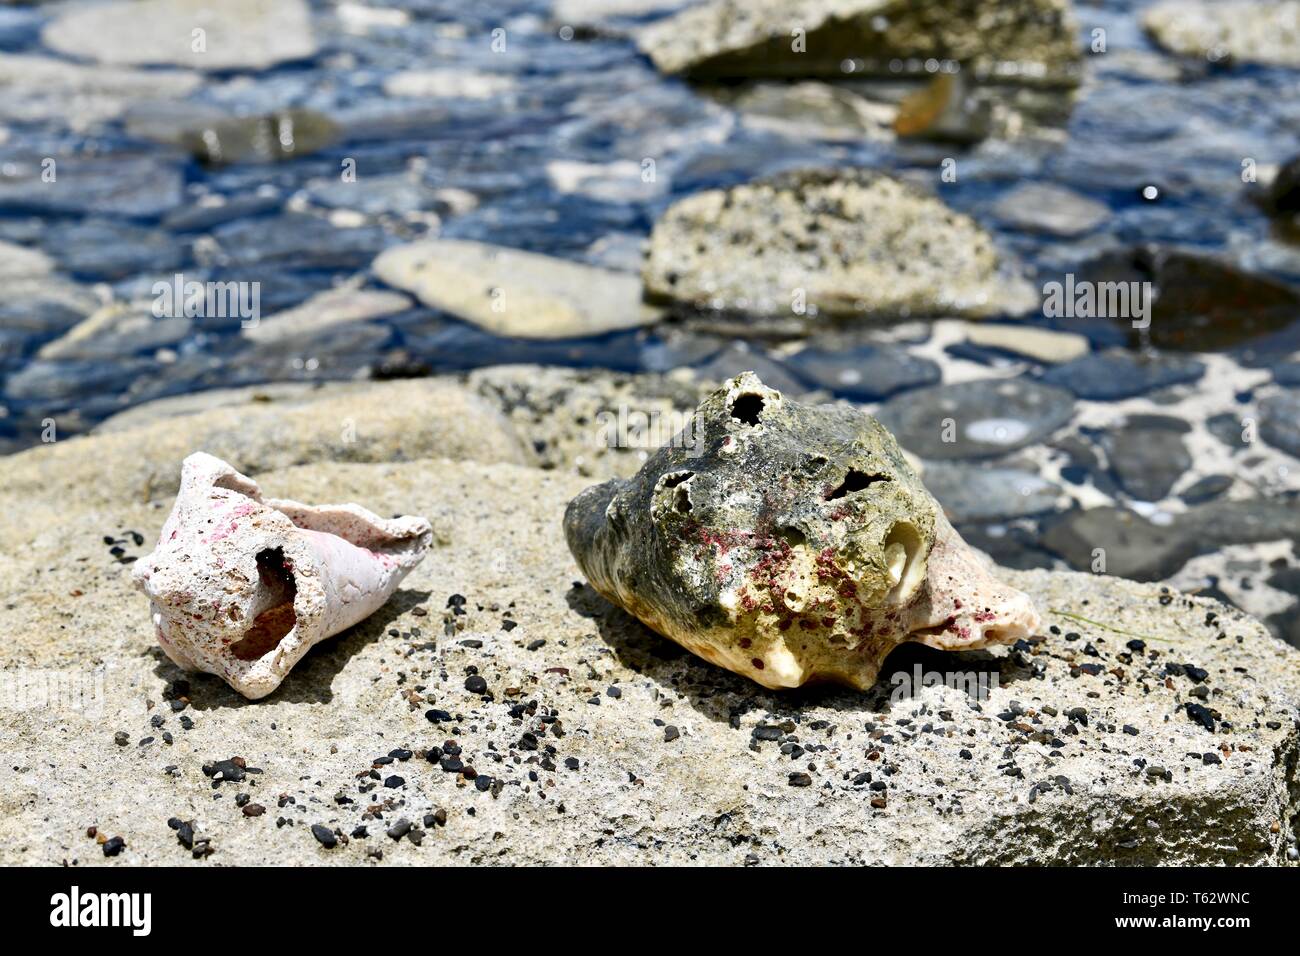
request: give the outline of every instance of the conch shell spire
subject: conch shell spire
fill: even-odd
[[[179,667],[215,674],[249,699],[270,694],[313,645],[354,625],[378,610],[425,555],[433,537],[429,521],[409,515],[386,520],[355,504],[312,506],[288,500],[262,498],[258,484],[219,459],[200,451],[184,459],[179,493],[154,551],[135,564],[134,583],[148,595],[160,646]]]

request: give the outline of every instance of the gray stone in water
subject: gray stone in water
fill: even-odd
[[[340,136],[339,127],[327,117],[313,111],[294,108],[262,116],[230,117],[172,130],[162,141],[180,145],[201,162],[213,166],[244,162],[264,163],[289,160],[314,153],[334,143]]]
[[[156,369],[158,364],[145,360],[123,359],[112,363],[99,361],[58,361],[34,360],[6,379],[4,386],[5,397],[16,400],[45,402],[55,406],[64,406],[77,403],[81,399],[107,391],[115,392],[121,389],[123,381]]]
[[[310,11],[304,0],[180,0],[137,0],[133,3],[100,5],[70,10],[46,26],[41,35],[46,46],[61,53],[109,64],[182,66],[203,71],[262,70],[282,62],[310,58],[317,50],[312,31]]]
[[[0,172],[0,206],[29,210],[38,213],[65,213],[115,215],[133,218],[155,218],[180,204],[184,179],[179,164],[166,158],[132,155],[101,155],[94,157],[53,157],[55,180],[49,182],[43,173],[48,167],[41,156],[7,160]]]
[[[439,239],[393,247],[374,261],[373,271],[383,282],[416,295],[424,304],[442,310],[497,335],[534,339],[555,339],[596,335],[645,325],[657,318],[657,311],[643,305],[637,277],[545,255],[472,241]]]
[[[1203,504],[1220,496],[1233,486],[1235,480],[1229,475],[1216,474],[1203,477],[1180,493],[1179,497],[1186,503],[1190,505]]]
[[[743,374],[725,384],[701,403],[691,426],[649,458],[636,476],[591,487],[569,503],[564,524],[569,548],[598,593],[703,658],[772,688],[796,687],[811,679],[828,679],[866,690],[874,683],[884,659],[897,644],[913,639],[942,650],[974,649],[1030,637],[1040,620],[1027,596],[998,583],[947,522],[887,431],[874,419],[849,405],[805,406],[764,385],[754,374]]]
[[[995,457],[1041,441],[1072,419],[1074,403],[1068,392],[1023,379],[982,380],[930,387],[899,394],[879,409],[878,416],[908,450],[926,459],[966,459]]]
[[[956,524],[1002,520],[1035,515],[1056,510],[1062,505],[1063,495],[1060,487],[1036,474],[1021,469],[989,467],[957,462],[928,462],[924,469],[923,480],[926,487],[941,504],[950,521]]]
[[[1157,43],[1174,53],[1206,59],[1212,62],[1226,61],[1249,62],[1287,66],[1300,66],[1300,3],[1295,0],[1217,0],[1213,2],[1178,0],[1167,0],[1143,12],[1143,25]]]
[[[1131,248],[1106,252],[1082,267],[1082,277],[1096,293],[1098,313],[1126,333],[1130,345],[1197,352],[1234,349],[1292,326],[1300,304],[1300,292],[1286,284],[1256,271],[1249,271],[1224,258],[1192,253],[1182,249],[1145,243]],[[1109,291],[1148,288],[1139,301],[1129,294],[1127,307],[1122,299],[1113,302]],[[1138,304],[1146,306],[1146,315],[1139,315]]]
[[[1075,511],[1046,521],[1041,538],[1043,544],[1077,570],[1091,570],[1100,556],[1107,574],[1142,581],[1159,581],[1175,575],[1190,558],[1233,545],[1300,538],[1300,508],[1294,500],[1255,499],[1238,501],[1218,500],[1190,508],[1166,524],[1156,524],[1127,509],[1109,506]]]
[[[712,0],[650,25],[638,34],[638,44],[663,72],[700,78],[809,77],[843,78],[846,73],[890,74],[892,61],[915,61],[914,72],[922,73],[926,58],[953,59],[978,74],[1068,84],[1077,82],[1080,58],[1073,16],[1065,0],[1013,0],[967,3],[958,11],[940,0]],[[804,31],[802,47],[791,40],[792,24]]]
[[[1300,394],[1285,392],[1266,398],[1260,404],[1260,436],[1270,444],[1300,459]]]
[[[1130,421],[1123,426],[1107,431],[1102,441],[1113,473],[1124,491],[1138,500],[1151,502],[1158,501],[1166,496],[1178,480],[1193,464],[1182,436],[1187,424],[1172,418],[1175,428],[1156,421]]]
[[[167,273],[181,266],[186,260],[187,242],[178,240],[164,231],[101,218],[91,218],[78,221],[54,223],[42,240],[66,272],[91,280],[114,280],[144,272]]]
[[[1283,362],[1273,367],[1274,381],[1279,385],[1287,387],[1300,387],[1300,361]]]
[[[1017,186],[997,201],[993,211],[994,216],[1013,228],[1065,237],[1074,237],[1093,231],[1110,217],[1110,210],[1105,204],[1088,198],[1070,189],[1053,184],[1028,183]]]
[[[1235,450],[1242,450],[1249,446],[1245,439],[1247,425],[1244,420],[1248,416],[1232,412],[1224,412],[1211,416],[1205,420],[1208,431],[1222,442]]]
[[[1159,388],[1198,381],[1204,374],[1206,366],[1198,360],[1172,355],[1137,355],[1118,349],[1094,353],[1047,370],[1040,378],[1044,383],[1068,389],[1080,398],[1099,401],[1114,401],[1147,393]]]
[[[903,390],[939,383],[941,376],[939,367],[933,360],[913,356],[901,347],[865,345],[851,350],[830,350],[813,347],[804,349],[785,359],[785,363],[810,384],[858,401],[877,401]]]
[[[329,208],[354,210],[369,215],[400,215],[434,209],[440,202],[438,190],[419,181],[404,173],[371,176],[359,176],[354,181],[344,182],[338,176],[314,180],[308,183],[304,191],[309,200],[315,204]]]
[[[268,265],[282,266],[299,270],[364,268],[390,240],[382,229],[375,226],[337,227],[321,216],[290,213],[281,216],[230,222],[212,232],[220,248],[220,260],[224,265],[249,270],[249,274],[228,277],[234,279],[257,279],[255,272]]]
[[[1038,304],[1034,290],[1002,261],[989,235],[967,216],[955,212],[935,196],[887,175],[855,167],[783,173],[729,189],[698,192],[674,203],[655,224],[643,273],[648,300],[699,311],[730,312],[824,324],[826,318],[955,315],[974,317],[1024,312]]]

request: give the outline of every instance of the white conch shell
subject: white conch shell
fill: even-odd
[[[149,597],[159,644],[178,667],[215,674],[250,700],[270,694],[311,647],[357,623],[380,608],[423,557],[433,538],[429,521],[412,515],[386,520],[355,504],[310,506],[289,500],[262,499],[257,483],[216,457],[200,452],[185,458],[179,492],[155,550],[135,564],[133,580]]]

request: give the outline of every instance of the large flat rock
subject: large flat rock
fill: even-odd
[[[0,578],[0,667],[11,690],[0,713],[0,863],[195,864],[167,820],[189,821],[214,851],[203,864],[377,864],[473,863],[1271,863],[1283,861],[1300,809],[1295,780],[1300,657],[1251,619],[1216,603],[1100,576],[1034,571],[1006,575],[1035,598],[1051,628],[1023,646],[958,656],[903,647],[886,669],[984,675],[989,695],[977,705],[960,687],[930,686],[894,701],[889,680],[867,694],[828,688],[773,693],[684,653],[582,586],[559,527],[564,505],[588,479],[504,463],[429,460],[372,463],[328,461],[255,474],[267,493],[312,501],[359,501],[380,513],[424,513],[435,526],[436,549],[378,615],[313,650],[270,698],[250,704],[213,677],[181,674],[155,645],[144,599],[129,587],[130,559],[148,551],[171,502],[167,493],[82,497],[85,476],[50,467],[45,485],[22,492],[50,520],[5,522],[0,545],[12,564]],[[260,771],[226,783],[204,774],[204,765],[236,757]],[[476,779],[424,759],[451,740]],[[85,832],[90,825],[127,846],[109,859]],[[325,850],[310,826],[346,834],[369,831]],[[413,823],[421,842],[384,835],[403,818]],[[241,793],[266,813],[248,817],[236,801]],[[179,467],[168,448],[148,465]],[[466,677],[478,673],[488,692],[467,691]]]

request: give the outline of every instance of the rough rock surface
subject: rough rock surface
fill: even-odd
[[[641,303],[641,289],[636,277],[553,257],[466,240],[429,240],[388,249],[373,262],[374,273],[385,283],[413,293],[428,306],[441,309],[497,335],[539,339],[581,337],[640,326],[654,320],[656,312]]]
[[[1073,18],[1065,0],[1018,0],[998,3],[976,0],[833,0],[713,0],[647,26],[638,36],[638,43],[661,71],[701,78],[804,77],[841,77],[846,73],[889,73],[891,60],[953,59],[979,74],[1069,83],[1077,82],[1079,59]],[[802,49],[791,34],[796,28],[804,31]]]
[[[1,670],[9,693],[0,712],[0,863],[402,865],[439,863],[1040,863],[1044,864],[1279,863],[1297,824],[1299,654],[1270,637],[1257,622],[1214,602],[1093,575],[1039,572],[1004,574],[1043,608],[1049,627],[1021,647],[952,656],[912,646],[899,650],[876,691],[771,692],[685,653],[581,586],[559,529],[559,514],[588,480],[516,466],[424,460],[392,463],[322,462],[258,476],[268,492],[365,500],[383,514],[412,509],[431,517],[439,544],[378,615],[310,652],[272,696],[251,704],[213,677],[187,677],[163,658],[125,560],[144,553],[125,530],[152,537],[166,514],[165,496],[87,495],[95,476],[57,468],[15,508],[7,490],[0,550],[18,565],[0,574]],[[953,686],[919,687],[915,697],[894,696],[916,667],[998,679],[980,703]],[[126,844],[110,859],[85,832],[90,825]],[[141,467],[175,466],[171,448],[152,461],[144,443]],[[333,838],[327,850],[310,827]],[[18,458],[0,464],[7,480]]]
[[[208,71],[261,70],[282,62],[311,57],[316,51],[308,6],[303,0],[223,0],[218,5],[206,0],[134,0],[130,3],[105,4],[70,10],[49,24],[41,34],[46,47],[68,55],[85,57],[107,64],[134,65],[173,65]],[[203,30],[201,50],[193,32]]]
[[[295,393],[270,387],[221,394],[230,403],[197,413],[160,418],[135,427],[64,440],[3,459],[4,491],[15,496],[31,496],[34,508],[44,507],[43,490],[58,484],[76,484],[83,505],[170,498],[178,488],[180,461],[195,448],[223,457],[239,471],[254,474],[318,460],[387,461],[442,455],[473,460],[523,463],[529,459],[496,408],[444,381],[427,379]]]
[[[784,173],[729,189],[700,191],[673,204],[655,225],[643,274],[647,299],[702,311],[736,312],[764,317],[880,317],[950,315],[974,317],[1023,312],[1037,303],[1033,290],[1002,263],[990,236],[967,216],[955,212],[937,198],[883,173],[847,168]]]
[[[1159,44],[1174,53],[1220,61],[1227,59],[1285,66],[1300,66],[1300,3],[1293,0],[1253,0],[1202,2],[1173,1],[1157,5],[1146,11],[1143,18],[1144,26]]]

